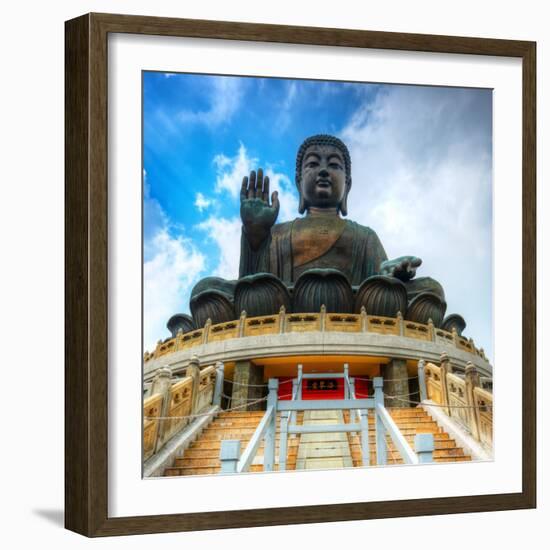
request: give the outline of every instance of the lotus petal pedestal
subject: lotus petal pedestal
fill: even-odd
[[[441,299],[438,295],[432,292],[423,292],[411,300],[411,301],[408,305],[408,309],[405,318],[408,320],[419,323],[427,324],[430,318],[431,319],[435,327],[440,327],[446,310],[446,302]]]
[[[326,311],[332,313],[352,313],[353,309],[353,292],[350,284],[348,280],[340,271],[333,269],[313,269],[303,273],[296,282],[293,295],[293,311],[299,313],[316,313],[320,311],[322,305],[326,305]]]
[[[405,286],[398,278],[382,275],[378,275],[367,278],[360,286],[355,297],[355,312],[359,313],[364,306],[368,314],[389,317],[396,317],[399,311],[405,316],[407,309],[407,291]]]
[[[175,314],[168,320],[167,325],[168,330],[171,332],[173,338],[176,336],[179,330],[180,330],[184,333],[192,331],[196,328],[192,317],[186,314]]]
[[[253,317],[277,314],[283,305],[288,313],[291,307],[291,302],[290,295],[285,285],[274,275],[267,273],[259,273],[240,278],[235,288],[234,305],[235,315],[238,317],[242,311],[246,311],[246,314]]]

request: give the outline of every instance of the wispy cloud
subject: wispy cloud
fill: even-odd
[[[489,95],[441,88],[426,88],[410,87],[391,88],[357,110],[341,134],[350,149],[353,166],[353,184],[349,206],[349,218],[376,229],[390,258],[413,253],[424,260],[417,276],[430,276],[439,280],[446,290],[448,312],[462,313],[468,324],[467,333],[475,335],[486,348],[490,348],[492,335],[487,318],[491,319],[492,249],[492,209],[491,127]]]
[[[219,193],[226,192],[230,194],[232,198],[238,197],[240,193],[243,177],[249,175],[251,170],[257,169],[258,159],[249,157],[247,150],[243,143],[240,143],[238,152],[236,156],[230,158],[223,154],[219,154],[214,157],[213,162],[216,168],[216,181],[215,190]]]
[[[201,192],[197,192],[194,204],[200,212],[202,212],[213,204],[213,200],[205,197]]]
[[[235,217],[228,219],[211,216],[205,221],[196,226],[207,233],[209,239],[214,242],[218,249],[218,254],[216,254],[218,261],[211,275],[220,277],[231,280],[238,278],[239,272],[240,247],[241,231],[242,224],[239,217]]]
[[[270,183],[270,193],[276,190],[278,192],[280,207],[277,223],[289,221],[295,218],[298,214],[298,193],[294,185],[286,174],[275,172],[273,168],[269,166],[264,173],[269,177]]]
[[[240,194],[243,177],[248,176],[252,170],[256,170],[260,167],[258,159],[250,157],[244,144],[240,142],[238,153],[233,157],[229,157],[223,154],[216,155],[213,161],[216,167],[217,174],[215,190],[219,193],[228,192],[235,200]],[[287,174],[276,171],[273,165],[266,164],[264,175],[269,177],[270,183],[270,195],[275,191],[279,193],[280,210],[277,222],[288,221],[295,218],[298,210],[298,195],[294,185]]]
[[[157,200],[151,197],[149,183],[145,178],[144,207],[144,296],[144,345],[146,350],[153,350],[158,340],[169,335],[165,324],[173,314],[179,312],[188,312],[189,293],[205,267],[205,257],[192,242],[177,230]]]
[[[293,109],[299,93],[299,83],[295,81],[288,81],[284,89],[284,94],[281,101],[280,100],[277,116],[277,121],[274,127],[277,133],[281,134],[286,131],[293,120]]]
[[[230,77],[212,77],[211,85],[207,89],[208,108],[204,110],[193,111],[189,110],[181,110],[176,117],[178,121],[188,124],[203,124],[209,127],[215,127],[230,121],[232,117],[238,109],[243,95],[243,80],[238,78]]]

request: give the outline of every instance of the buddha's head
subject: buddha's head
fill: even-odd
[[[351,161],[348,149],[340,139],[329,135],[315,135],[306,139],[299,148],[296,161],[296,183],[300,197],[299,212],[302,213],[312,207],[324,209],[331,209],[335,208],[345,216],[347,212],[347,196],[351,187]]]

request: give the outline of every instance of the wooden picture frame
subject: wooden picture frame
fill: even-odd
[[[67,528],[87,536],[101,536],[291,524],[532,508],[536,506],[536,273],[533,267],[536,262],[536,48],[535,42],[257,24],[103,14],[89,14],[66,22],[65,174],[66,295],[65,434],[65,523]],[[108,272],[107,69],[109,33],[118,33],[331,46],[520,58],[522,65],[523,119],[522,152],[522,242],[523,260],[522,367],[522,491],[517,493],[391,501],[338,504],[130,517],[108,517]]]

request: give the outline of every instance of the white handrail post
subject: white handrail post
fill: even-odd
[[[237,473],[237,466],[240,455],[240,448],[241,444],[240,440],[222,440],[220,451],[221,473]]]
[[[288,433],[288,429],[289,413],[284,411],[281,415],[280,445],[279,446],[279,471],[283,471],[286,470],[287,453]]]
[[[363,466],[370,466],[370,455],[369,432],[368,413],[368,409],[365,409],[357,411],[361,428],[361,445]],[[354,378],[351,380],[353,395],[355,396]]]
[[[425,361],[421,359],[418,363],[418,377],[419,385],[420,401],[423,402],[427,399],[427,392],[425,374]]]
[[[294,380],[293,383],[293,391],[292,395],[297,399],[301,399],[301,390],[302,392],[301,383],[303,371],[303,364],[298,364],[297,368],[296,391],[295,393],[294,388]],[[296,424],[297,411],[292,411],[290,417],[290,424]]]
[[[387,457],[386,440],[385,429],[382,420],[379,415],[377,406],[380,405],[384,408],[383,377],[375,377],[373,380],[374,391],[375,409],[376,442],[377,465],[387,465]]]
[[[275,462],[276,427],[277,413],[278,387],[279,383],[277,379],[269,379],[268,384],[268,389],[267,410],[273,409],[265,437],[264,456],[264,471],[273,471]]]
[[[298,384],[299,386],[298,378],[292,380],[292,394],[291,399],[294,399],[298,397]],[[287,415],[289,419],[289,423],[293,425],[296,424],[296,411],[292,411],[289,415]],[[294,434],[292,434],[292,438],[294,438],[297,436]]]
[[[350,409],[348,412],[349,416],[349,423],[354,423],[357,419],[361,420],[361,414],[359,410],[354,410]],[[349,399],[356,399],[355,388],[355,381],[352,377],[349,381],[349,388],[350,392]],[[354,431],[350,435],[355,436],[356,435]]]
[[[224,375],[224,363],[219,361],[216,365],[216,377],[214,395],[212,404],[214,405],[221,406],[221,400],[223,391]]]
[[[351,397],[348,385],[349,381],[349,364],[345,362],[344,367],[344,399],[350,399]]]
[[[426,434],[417,434],[415,437],[415,450],[418,456],[419,463],[429,463],[433,462],[433,453],[435,449],[434,440],[433,434],[424,433]]]
[[[344,367],[344,375],[343,379],[344,383],[344,399],[348,400],[354,398],[354,394],[352,388],[352,383],[349,377],[349,364],[345,362]],[[348,410],[349,419],[349,423],[353,423],[352,414],[352,409]]]

